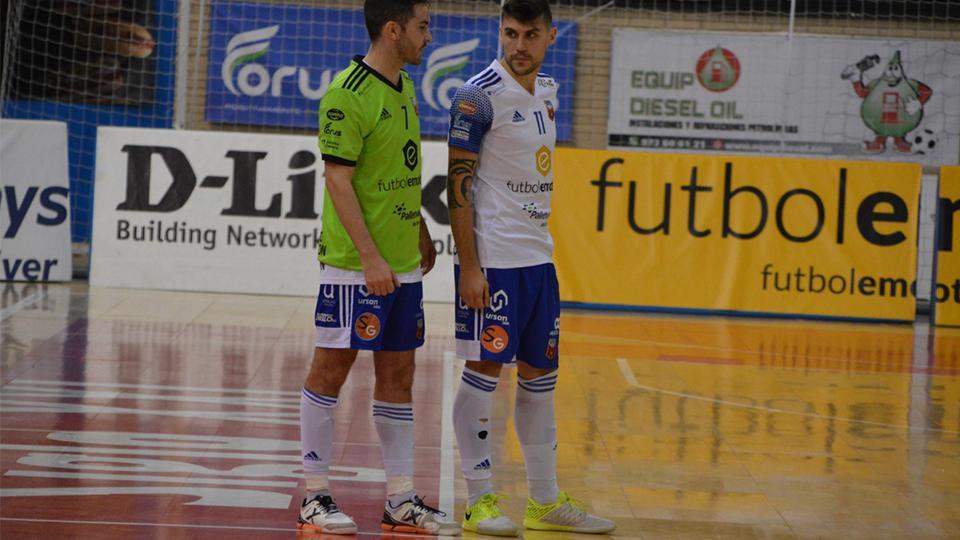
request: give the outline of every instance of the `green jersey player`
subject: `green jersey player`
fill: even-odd
[[[426,505],[413,489],[413,428],[412,387],[415,349],[423,344],[422,276],[434,265],[436,252],[420,214],[421,184],[420,134],[417,103],[412,80],[401,68],[406,64],[419,64],[423,50],[431,40],[426,0],[365,0],[364,18],[372,44],[366,56],[358,56],[333,80],[321,103],[319,114],[319,144],[325,164],[326,188],[322,217],[323,227],[318,257],[321,263],[320,287],[315,314],[316,338],[314,359],[302,392],[300,419],[306,493],[298,520],[301,529],[322,533],[357,534],[357,524],[338,507],[331,493],[328,477],[334,431],[334,413],[340,390],[360,349],[373,351],[376,377],[372,415],[380,440],[387,481],[387,495],[381,527],[388,531],[437,535],[458,534],[461,527],[443,519],[443,513]]]

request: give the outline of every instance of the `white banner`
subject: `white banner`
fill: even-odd
[[[632,147],[676,151],[766,152],[907,161],[931,165],[958,163],[960,146],[960,43],[906,39],[863,39],[817,36],[795,36],[790,44],[785,34],[747,34],[708,32],[666,32],[617,29],[614,33],[608,125],[609,147]]]
[[[0,120],[0,179],[2,186],[0,197],[0,229],[3,235],[0,244],[0,281],[69,281],[72,277],[69,189],[67,146],[67,125],[61,122],[14,120]]]
[[[317,147],[316,137],[139,129],[99,128],[91,277],[93,285],[196,291],[316,296],[320,267],[316,259],[316,244],[320,234],[323,193],[323,165]],[[429,142],[422,144],[424,205],[423,212],[440,255],[433,271],[425,278],[424,293],[426,301],[453,302],[452,242],[444,205],[440,200],[446,177],[447,153],[445,144]]]

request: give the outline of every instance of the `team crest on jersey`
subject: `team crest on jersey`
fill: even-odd
[[[365,312],[358,316],[355,325],[355,333],[359,339],[366,341],[370,341],[376,338],[380,333],[381,326],[379,318],[374,313]]]
[[[472,116],[477,113],[477,109],[476,105],[468,101],[464,100],[459,102],[457,107],[460,112],[467,115]]]
[[[551,101],[549,100],[545,100],[545,105],[547,110],[548,116],[551,121],[555,121],[555,109]]]

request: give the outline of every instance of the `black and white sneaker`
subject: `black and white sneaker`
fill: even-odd
[[[457,522],[446,520],[446,513],[434,508],[427,506],[419,496],[414,495],[411,499],[402,502],[397,506],[390,505],[390,501],[386,501],[381,527],[384,531],[431,535],[444,535],[455,536],[461,534],[461,527]]]
[[[298,529],[306,531],[333,534],[352,535],[357,533],[358,529],[353,519],[341,511],[332,497],[328,494],[321,493],[310,499],[304,498],[298,518]]]

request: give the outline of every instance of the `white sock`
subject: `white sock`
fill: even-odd
[[[541,505],[555,502],[559,494],[556,476],[556,421],[554,407],[554,390],[557,378],[557,371],[534,379],[523,379],[518,376],[518,384],[515,409],[515,427],[524,455],[530,497]]]
[[[334,409],[339,401],[336,397],[324,396],[313,392],[304,387],[301,394],[300,407],[300,428],[304,475],[308,492],[315,492],[329,489],[328,473],[335,425],[334,418]]]
[[[490,450],[491,410],[492,398],[498,379],[465,369],[455,398],[453,410],[453,420],[461,461],[461,469],[468,487],[468,505],[473,505],[482,495],[493,492]]]
[[[374,400],[372,412],[377,432],[380,439],[384,466],[387,479],[389,496],[403,495],[412,490],[414,464],[413,451],[413,412],[412,403],[390,403]],[[400,492],[394,494],[391,489]]]

